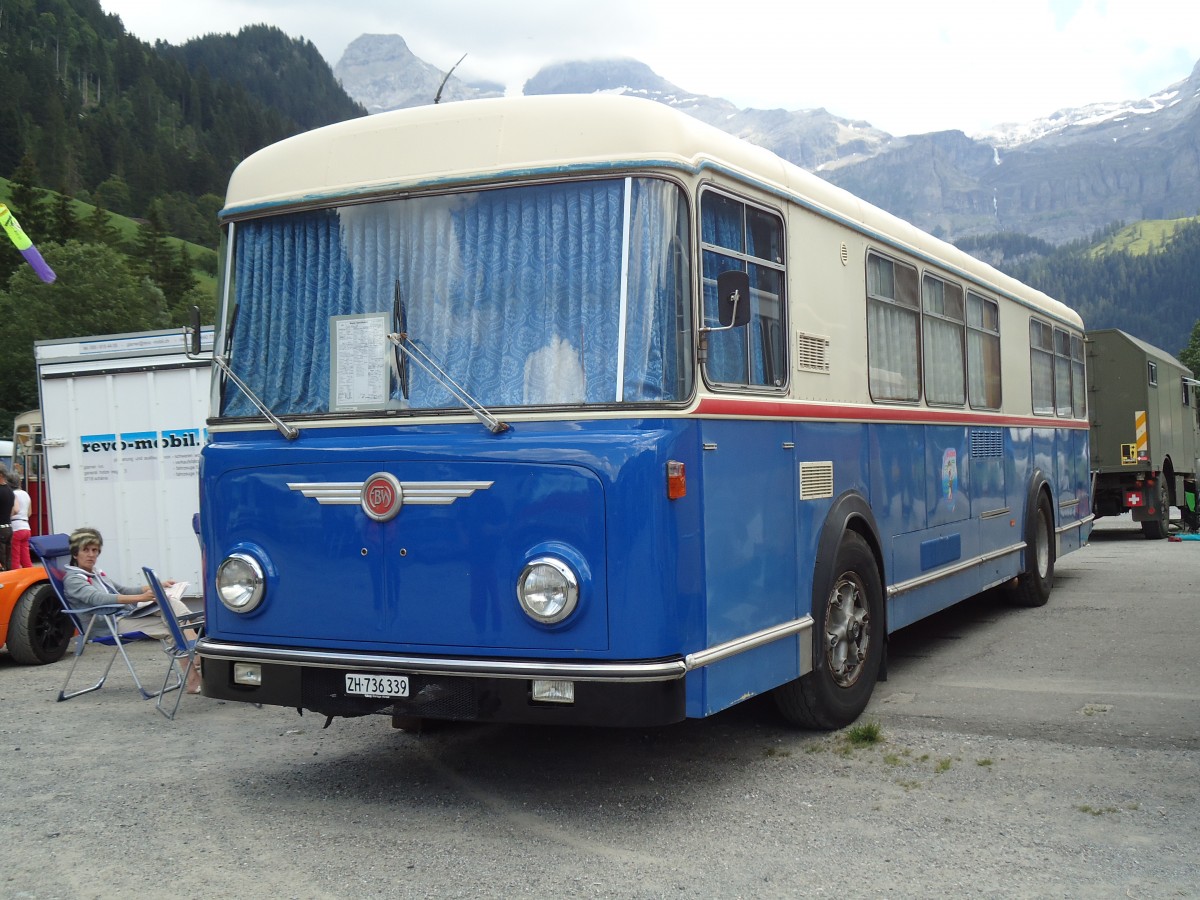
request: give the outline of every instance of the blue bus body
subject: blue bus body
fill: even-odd
[[[624,163],[605,156],[458,176],[422,173],[415,183],[382,189],[364,176],[314,198],[312,191],[231,191],[222,331],[225,357],[264,405],[299,434],[273,429],[239,388],[215,371],[214,410],[201,466],[201,540],[205,549],[206,633],[200,647],[208,696],[309,709],[321,714],[641,726],[710,715],[755,695],[781,690],[784,714],[801,724],[837,728],[859,715],[882,668],[886,634],[990,587],[1019,581],[1026,605],[1045,603],[1056,557],[1085,543],[1091,520],[1086,419],[1077,400],[1036,415],[1039,372],[1055,373],[1068,395],[1077,316],[990,271],[914,248],[911,227],[898,236],[829,211],[731,164],[729,209],[757,190],[740,212],[748,236],[740,251],[722,230],[712,164],[666,164],[643,153]],[[871,289],[862,268],[867,251],[895,253],[899,265],[935,265],[954,293],[960,280],[998,309],[1000,324],[975,329],[957,301],[925,309],[928,322],[949,321],[951,354],[961,371],[988,339],[1004,353],[1005,407],[999,398],[1000,358],[985,348],[997,386],[994,401],[961,401],[956,409],[924,400],[943,391],[929,377],[916,402],[877,402],[866,389],[864,330],[908,335],[907,311],[864,312]],[[554,234],[572,230],[582,201],[623,223],[608,266],[542,259],[474,263],[463,248],[488,245],[479,204],[496,230],[498,211],[542,204],[524,216]],[[821,230],[858,236],[864,256],[830,263],[829,278],[845,277],[857,304],[806,298],[805,261],[765,243]],[[752,326],[717,325],[715,274],[730,261],[751,272]],[[858,362],[819,357],[808,375],[790,363],[796,319],[823,319],[832,350]],[[611,279],[613,303],[596,316],[513,304],[512,294],[588,296]],[[440,378],[409,366],[409,337],[501,425],[492,427],[467,410]],[[572,100],[591,118],[628,114],[630,100],[557,98],[534,112],[559,115]],[[419,113],[418,130],[518,108],[504,103]],[[1029,316],[1061,345],[1030,363]],[[678,114],[633,102],[644,122],[687,131]],[[440,226],[437,252],[398,253]],[[905,380],[889,370],[872,381],[871,393]],[[375,359],[380,328],[391,335],[383,366]],[[585,256],[602,241],[596,228],[579,241]],[[1034,403],[1008,397],[1033,379]],[[581,171],[591,180],[577,195],[569,179]],[[361,251],[367,238],[389,252]]]

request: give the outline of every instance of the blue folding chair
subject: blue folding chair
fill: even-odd
[[[145,700],[159,695],[144,688],[123,644],[134,636],[129,634],[120,635],[117,622],[133,611],[132,605],[114,603],[77,610],[70,605],[66,599],[63,581],[65,573],[63,567],[70,560],[69,535],[61,533],[47,535],[30,537],[30,549],[43,565],[51,585],[65,613],[71,620],[78,633],[73,660],[57,699],[61,701],[98,690],[103,686],[118,654],[123,658],[138,690]],[[112,645],[113,651],[99,680],[89,687],[68,692],[67,689],[84,648],[90,642]]]
[[[187,638],[182,628],[186,624],[190,629],[203,625],[202,612],[178,618],[174,615],[162,585],[155,572],[150,567],[143,567],[143,572],[156,599],[171,636],[170,642],[164,642],[164,651],[169,659],[168,669],[156,702],[156,708],[166,717],[173,720],[179,707],[183,693],[179,688],[186,683],[187,678],[196,665],[195,653],[197,638]],[[163,697],[171,690],[178,690],[173,708],[168,712],[163,704]],[[175,687],[167,687],[173,672],[177,681]]]

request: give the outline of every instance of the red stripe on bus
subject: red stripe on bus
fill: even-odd
[[[1087,420],[994,414],[920,408],[868,406],[848,406],[802,401],[766,401],[708,397],[701,399],[692,414],[698,416],[716,416],[742,418],[777,418],[839,420],[887,423],[906,423],[984,425],[996,427],[1020,427],[1088,429]]]

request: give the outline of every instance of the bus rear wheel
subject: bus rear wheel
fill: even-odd
[[[1017,577],[1015,586],[1008,591],[1007,598],[1011,605],[1030,608],[1044,606],[1049,598],[1054,582],[1054,572],[1056,557],[1052,510],[1050,499],[1043,491],[1038,498],[1031,527],[1027,530],[1026,569]]]
[[[858,533],[848,532],[843,538],[836,554],[833,584],[826,598],[814,610],[813,668],[811,672],[774,690],[775,702],[786,720],[801,727],[828,730],[844,727],[857,719],[867,705],[877,680],[883,655],[884,625],[882,581],[874,555],[865,540]]]

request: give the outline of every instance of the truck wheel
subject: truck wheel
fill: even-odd
[[[1052,512],[1049,497],[1043,491],[1039,496],[1031,528],[1028,530],[1026,570],[1018,576],[1016,586],[1008,591],[1007,599],[1012,605],[1031,608],[1043,606],[1048,601],[1054,582],[1055,547]]]
[[[1197,488],[1195,479],[1186,479],[1184,483],[1184,496],[1181,510],[1183,523],[1187,530],[1193,533],[1200,531],[1200,505],[1197,505]]]
[[[10,624],[7,645],[14,660],[23,664],[43,664],[55,662],[63,657],[74,633],[74,628],[49,584],[39,582],[26,589],[15,606]]]
[[[836,554],[833,585],[827,597],[814,611],[813,671],[774,690],[774,699],[785,719],[801,727],[826,730],[841,728],[853,722],[866,707],[877,679],[882,659],[884,639],[883,590],[877,563],[866,541],[856,532],[846,532]]]
[[[1160,540],[1167,537],[1169,532],[1169,522],[1170,506],[1165,477],[1160,477],[1157,482],[1156,495],[1156,502],[1157,516],[1153,519],[1142,521],[1140,525],[1145,539]]]

